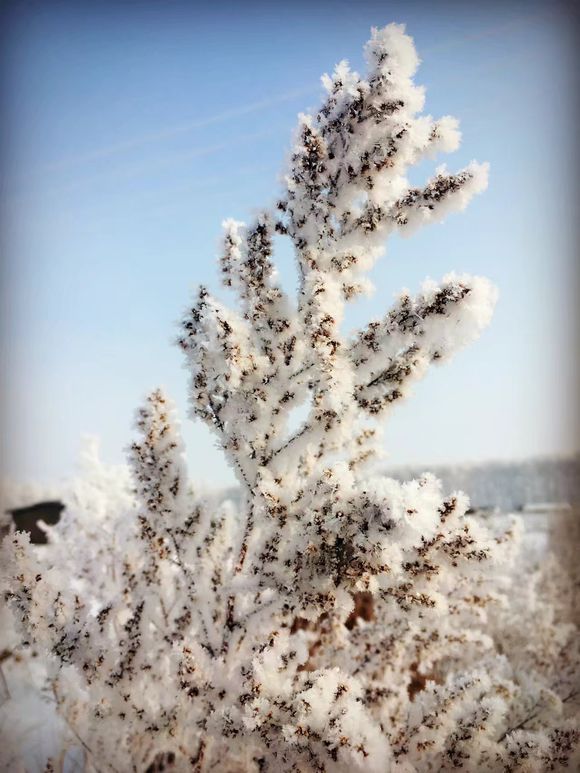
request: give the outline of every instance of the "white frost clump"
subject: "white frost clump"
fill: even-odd
[[[242,493],[241,506],[212,506],[196,497],[187,481],[182,444],[170,402],[155,391],[138,414],[139,437],[130,450],[135,495],[115,494],[112,502],[94,487],[76,499],[44,552],[34,551],[23,534],[8,538],[3,563],[7,598],[25,640],[44,653],[57,706],[84,753],[87,770],[280,771],[537,771],[578,764],[578,727],[574,720],[579,642],[563,608],[541,596],[542,582],[531,582],[512,569],[518,526],[497,534],[466,514],[468,499],[458,492],[446,495],[431,474],[403,484],[364,471],[378,446],[375,422],[396,406],[432,363],[443,362],[477,337],[490,318],[497,292],[484,278],[450,274],[439,283],[427,282],[416,296],[404,291],[385,315],[346,340],[339,329],[345,304],[368,287],[367,272],[393,232],[405,234],[463,208],[487,183],[487,166],[473,163],[455,174],[440,168],[422,189],[408,185],[407,168],[424,158],[459,146],[457,121],[421,115],[425,93],[411,81],[418,63],[413,44],[400,25],[374,31],[366,49],[369,72],[363,79],[342,62],[324,81],[327,94],[316,116],[301,116],[284,191],[275,212],[265,212],[249,225],[226,220],[221,266],[224,283],[238,295],[238,308],[228,309],[202,288],[183,320],[179,341],[191,379],[191,412],[211,426],[237,475]],[[297,305],[279,287],[272,259],[273,232],[287,236],[294,248],[301,277]],[[290,434],[288,414],[306,400],[309,410],[302,427]]]

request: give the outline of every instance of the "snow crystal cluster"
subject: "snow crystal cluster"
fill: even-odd
[[[134,484],[106,483],[106,470],[70,503],[62,523],[49,529],[50,545],[34,550],[23,533],[8,537],[3,557],[5,595],[22,635],[21,651],[33,648],[45,661],[50,692],[88,771],[340,771],[539,771],[578,766],[579,731],[575,716],[579,656],[565,576],[523,577],[513,567],[519,526],[496,533],[466,514],[468,499],[461,493],[446,494],[431,474],[406,483],[370,474],[365,466],[379,448],[377,421],[389,413],[433,363],[440,364],[477,337],[491,317],[497,291],[483,278],[452,274],[412,295],[404,291],[385,315],[346,340],[340,329],[345,304],[369,288],[366,275],[392,233],[405,235],[461,209],[486,186],[487,166],[473,163],[455,174],[440,167],[423,188],[410,187],[406,171],[424,158],[457,149],[460,137],[456,119],[423,115],[424,91],[412,81],[418,62],[413,43],[400,25],[374,30],[366,47],[367,75],[362,78],[343,62],[323,82],[327,93],[316,115],[301,115],[284,188],[275,212],[262,212],[252,224],[226,221],[221,263],[223,282],[237,295],[237,305],[227,308],[202,287],[182,322],[179,340],[189,374],[191,413],[209,424],[238,477],[242,504],[212,504],[197,496],[186,475],[183,446],[171,403],[159,390],[150,395],[137,417],[138,437],[129,450]],[[300,276],[298,299],[288,297],[277,281],[272,255],[275,232],[293,243]],[[304,424],[291,432],[290,412],[306,402]]]

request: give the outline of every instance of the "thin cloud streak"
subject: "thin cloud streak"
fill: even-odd
[[[279,133],[280,128],[271,126],[265,130],[244,134],[220,143],[190,148],[189,150],[148,159],[142,163],[108,169],[88,176],[82,176],[65,183],[52,185],[42,193],[51,196],[58,193],[69,193],[79,189],[89,187],[93,184],[109,180],[118,181],[126,181],[158,171],[173,165],[208,156],[261,139],[274,136]],[[10,201],[14,204],[21,204],[22,198],[35,192],[37,188],[14,192],[9,198],[5,195],[5,201]]]
[[[85,154],[64,159],[45,166],[44,171],[57,171],[81,164],[114,156],[141,146],[158,142],[185,134],[200,128],[204,128],[211,125],[225,122],[231,119],[262,111],[282,103],[313,93],[319,89],[310,88],[298,89],[273,97],[268,98],[243,106],[235,108],[183,124],[165,128],[157,132],[143,135],[89,152]]]
[[[70,167],[92,162],[127,152],[135,148],[173,138],[201,128],[225,122],[234,118],[256,113],[303,96],[320,92],[320,86],[290,90],[280,95],[269,97],[247,105],[243,105],[183,124],[167,127],[158,131],[134,137],[118,143],[93,150],[81,155],[69,157],[46,165],[42,168],[47,172],[64,170]],[[504,24],[487,28],[475,33],[455,38],[434,46],[424,49],[423,53],[427,55],[450,49],[457,45],[476,39],[498,35],[515,27],[519,28],[523,24],[533,23],[541,19],[547,20],[544,13],[539,12],[525,17],[515,18]]]

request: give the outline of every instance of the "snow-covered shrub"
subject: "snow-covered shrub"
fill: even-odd
[[[486,186],[487,166],[474,163],[454,174],[441,167],[422,189],[409,186],[406,170],[425,157],[456,150],[460,136],[455,118],[422,115],[424,92],[411,81],[418,63],[413,44],[400,25],[374,31],[366,49],[368,75],[362,79],[343,62],[323,81],[327,94],[317,114],[301,116],[285,186],[276,211],[261,213],[251,225],[226,220],[221,266],[224,283],[238,295],[238,307],[227,308],[202,288],[184,318],[179,339],[191,380],[191,412],[212,427],[240,482],[241,505],[213,505],[196,497],[188,482],[182,444],[171,404],[160,391],[153,392],[137,416],[139,436],[130,449],[135,495],[112,485],[113,495],[91,486],[70,506],[62,523],[50,530],[52,544],[43,554],[32,549],[23,534],[9,538],[4,558],[8,600],[27,642],[44,649],[55,699],[91,770],[322,771],[548,770],[577,762],[579,731],[572,717],[579,644],[562,608],[539,595],[541,584],[512,569],[519,526],[497,534],[466,514],[468,499],[460,493],[445,494],[431,474],[404,484],[369,473],[365,466],[379,447],[376,422],[388,414],[432,364],[443,362],[477,337],[490,318],[497,292],[484,278],[449,274],[439,283],[427,282],[416,296],[403,291],[388,312],[346,341],[340,329],[344,305],[369,287],[365,276],[392,233],[408,234],[463,207]],[[301,279],[296,302],[278,284],[272,258],[274,233],[286,236],[294,247]],[[292,410],[306,401],[305,423],[292,433],[287,426]]]

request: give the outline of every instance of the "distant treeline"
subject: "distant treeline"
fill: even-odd
[[[522,461],[430,466],[400,466],[388,468],[385,474],[399,480],[411,480],[426,471],[432,472],[441,480],[445,489],[450,491],[458,489],[467,493],[474,508],[498,508],[503,511],[520,509],[527,505],[546,503],[580,504],[580,455],[563,458],[541,458]]]

